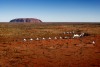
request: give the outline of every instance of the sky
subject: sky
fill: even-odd
[[[0,22],[8,22],[12,19],[19,18],[36,18],[42,20],[44,22],[100,22],[100,0],[0,0]]]

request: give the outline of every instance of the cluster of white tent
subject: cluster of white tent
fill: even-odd
[[[83,37],[85,33],[77,34],[76,35],[75,31],[71,31],[73,32],[63,32],[64,36],[66,34],[73,34],[73,38],[76,38]]]
[[[53,37],[43,38],[45,37],[41,38],[40,37],[35,39],[31,38],[29,39],[30,41],[35,40],[45,40],[49,39],[47,40],[56,39],[67,39],[71,37],[65,36],[66,37],[59,36],[61,37],[57,37],[51,38]],[[64,36],[66,34],[73,34],[72,38],[78,38],[83,37],[85,33],[77,34],[73,31],[71,32],[63,32]],[[24,38],[23,41],[27,41],[28,40]]]
[[[32,39],[34,38],[27,39],[31,41],[34,40],[45,40],[49,39],[47,40],[56,39],[63,39],[74,38],[78,38],[83,37],[85,33],[77,34],[73,31],[71,32],[63,32],[64,35],[67,34],[73,34],[73,36],[71,37],[65,36],[66,37],[59,36],[61,37],[57,37],[51,38],[53,37],[44,38],[44,37],[42,38],[38,37],[40,38]],[[27,41],[26,37],[25,39],[24,37],[23,41]]]
[[[29,38],[31,39],[23,39],[24,42],[28,40],[32,41],[33,40],[37,40],[37,41],[42,39],[38,38],[35,39],[31,38]],[[63,37],[58,37],[60,38],[55,37],[53,38],[49,37],[48,40],[55,39],[63,39]],[[46,40],[48,38],[44,38],[43,36],[42,40]],[[90,42],[93,44],[95,44],[95,41]],[[69,37],[64,37],[66,39]]]
[[[28,39],[28,40],[32,41],[33,40],[45,40],[58,39],[66,39],[71,38],[67,36],[64,37],[60,36],[61,37],[57,37],[51,38],[53,37],[44,38],[46,37],[41,38],[37,38],[33,39],[33,38]],[[78,38],[82,36],[84,36],[83,32],[82,34],[78,35],[80,34],[74,34],[72,37],[73,38]],[[27,41],[27,39],[28,38],[24,38],[23,41]]]
[[[27,41],[28,40],[32,41],[33,40],[38,40],[36,41],[41,40],[46,40],[57,39],[62,39],[64,38],[60,36],[59,38],[57,37],[51,38],[53,37],[43,38],[45,37],[41,38],[32,39],[34,38],[27,39],[25,38],[24,37],[23,41]]]
[[[42,40],[47,40],[56,39],[54,40],[59,39],[65,39],[74,38],[78,38],[83,37],[85,33],[77,34],[73,31],[71,32],[64,32],[64,34],[73,34],[73,36],[72,37],[64,36],[66,37],[59,36],[61,37],[52,37],[44,38],[46,37],[40,38],[41,37],[37,38],[33,39],[33,38],[28,39],[26,38],[23,39],[24,42],[27,41],[31,40],[29,41],[37,40],[35,41]],[[95,41],[90,42],[93,44],[95,44]]]
[[[74,33],[73,38],[82,37],[83,37],[85,33],[80,33],[82,34],[75,34]]]
[[[65,34],[74,34],[76,32],[74,31],[70,32],[72,31],[68,32],[62,32]]]

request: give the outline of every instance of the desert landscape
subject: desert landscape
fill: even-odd
[[[54,23],[46,22],[37,24],[35,23],[8,23],[4,22],[6,23],[0,23],[0,67],[100,67],[100,23],[77,23],[73,22],[57,23],[58,22]],[[73,37],[75,33],[81,35],[83,32],[84,34],[83,36],[79,36]]]

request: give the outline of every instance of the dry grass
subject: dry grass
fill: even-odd
[[[48,23],[40,24],[27,24],[23,23],[19,24],[20,23],[16,24],[18,23],[0,23],[0,38],[2,39],[3,37],[3,40],[0,40],[0,42],[4,40],[4,41],[8,41],[6,40],[10,41],[11,39],[11,41],[15,39],[20,39],[18,40],[25,38],[30,38],[43,37],[47,37],[51,36],[49,37],[59,36],[65,31],[81,30],[81,32],[85,32],[93,34],[100,34],[100,28],[99,24],[90,24],[92,25],[88,24],[79,24],[81,25],[77,24],[71,24],[63,23],[65,24],[57,23],[59,24],[56,23],[52,24],[54,23],[49,24],[51,23],[47,24]]]

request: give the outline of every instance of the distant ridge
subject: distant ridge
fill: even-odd
[[[43,22],[39,19],[33,18],[18,18],[10,20],[10,22],[13,22],[16,23],[14,22],[18,23],[16,22],[21,23],[19,22],[24,23],[39,23]]]

